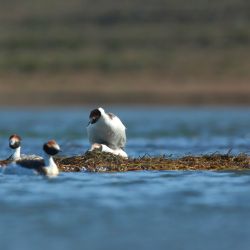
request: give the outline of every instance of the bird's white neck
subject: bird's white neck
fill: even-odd
[[[45,167],[52,167],[56,166],[56,165],[52,156],[45,153],[44,156]]]
[[[12,160],[19,160],[21,157],[21,147],[17,147],[19,148],[14,149],[14,152],[11,157]]]
[[[44,161],[45,165],[44,167],[46,172],[48,176],[53,176],[58,175],[59,171],[57,166],[52,156],[45,153],[44,156]]]

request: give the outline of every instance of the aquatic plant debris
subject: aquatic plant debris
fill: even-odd
[[[82,171],[97,172],[122,172],[129,171],[152,170],[250,170],[250,157],[245,154],[234,155],[226,154],[216,154],[197,156],[187,156],[175,159],[167,156],[146,156],[135,158],[131,158],[125,159],[119,156],[114,155],[110,153],[102,152],[95,150],[90,152],[86,152],[84,155],[68,157],[57,157],[55,160],[59,168],[63,172],[78,172]]]

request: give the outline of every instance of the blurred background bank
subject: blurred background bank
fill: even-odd
[[[43,106],[47,105],[66,106],[90,105],[94,104],[145,105],[250,105],[250,2],[246,0],[223,0],[219,1],[195,0],[191,1],[177,0],[133,0],[128,1],[106,0],[27,0],[23,1],[15,0],[0,0],[0,106],[32,105]]]

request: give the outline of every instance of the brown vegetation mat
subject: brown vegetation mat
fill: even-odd
[[[57,158],[55,159],[61,171],[66,172],[77,172],[86,170],[90,172],[122,172],[127,171],[150,170],[243,170],[250,169],[250,157],[244,154],[233,156],[228,154],[222,155],[216,154],[200,156],[187,156],[177,159],[170,158],[165,156],[154,157],[146,156],[135,158],[124,159],[114,155],[97,151],[91,151],[93,152],[88,152],[84,155],[80,156],[66,157]]]

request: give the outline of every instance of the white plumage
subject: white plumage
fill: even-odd
[[[53,159],[53,155],[56,155],[60,150],[60,148],[58,144],[53,140],[52,140],[43,145],[44,154],[44,158],[38,156],[34,156],[22,157],[14,161],[13,161],[8,165],[3,168],[3,173],[6,174],[15,174],[20,175],[18,174],[27,175],[44,175],[50,177],[56,176],[59,174],[59,170],[56,164]]]
[[[98,143],[99,144],[103,144],[114,150],[118,149],[122,149],[125,147],[126,141],[126,128],[119,118],[113,114],[111,113],[106,113],[103,108],[99,108],[94,110],[90,113],[90,121],[88,126],[87,127],[87,132],[90,144]]]
[[[107,146],[103,144],[93,143],[95,144],[92,144],[90,151],[92,151],[96,149],[100,150],[102,152],[106,152],[111,153],[115,155],[122,156],[120,157],[128,158],[128,157],[127,153],[123,150],[119,148],[117,149],[112,149]]]

